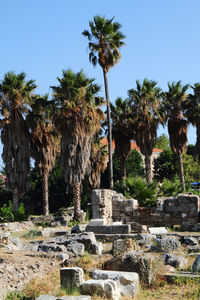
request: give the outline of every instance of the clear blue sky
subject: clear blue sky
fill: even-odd
[[[36,79],[38,86],[38,92],[42,94],[51,93],[49,86],[57,83],[56,77],[61,75],[63,69],[70,68],[77,73],[82,68],[89,77],[94,77],[102,87],[101,95],[104,96],[104,91],[102,71],[98,65],[95,69],[89,62],[87,48],[88,40],[80,34],[85,29],[89,29],[88,22],[96,14],[104,15],[109,18],[115,16],[115,20],[123,24],[122,31],[126,36],[125,45],[121,50],[122,56],[120,63],[110,70],[108,77],[111,102],[119,96],[126,98],[128,89],[135,87],[135,79],[142,80],[146,77],[157,81],[162,89],[167,89],[167,82],[182,80],[182,82],[191,84],[200,81],[200,39],[199,35],[200,25],[200,0],[126,0],[122,1],[116,0],[104,0],[100,1],[88,0],[7,0],[0,0],[0,24],[1,32],[0,39],[1,43],[0,50],[0,80],[6,71],[26,72],[28,79]],[[194,128],[189,128],[188,142],[195,144],[196,134]],[[161,127],[158,132],[158,136],[164,131]]]

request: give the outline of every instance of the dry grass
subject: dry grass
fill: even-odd
[[[23,292],[26,296],[34,299],[40,295],[45,294],[49,294],[55,296],[59,296],[61,291],[60,290],[60,276],[59,269],[57,269],[42,277],[36,277],[29,282],[23,290]]]

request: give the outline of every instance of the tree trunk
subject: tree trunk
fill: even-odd
[[[150,183],[152,180],[152,158],[151,160],[152,156],[147,154],[145,156],[145,171],[146,179],[147,183]]]
[[[19,197],[18,188],[19,187],[15,186],[12,191],[13,205],[13,212],[17,212],[19,204]]]
[[[197,156],[198,162],[200,165],[200,123],[197,123],[196,126],[197,135],[196,146]]]
[[[182,185],[183,189],[184,192],[185,190],[185,186],[184,171],[183,166],[182,153],[179,152],[178,154],[179,166],[179,173],[180,181]]]
[[[49,208],[48,193],[48,177],[46,173],[43,173],[42,178],[42,185],[43,201],[43,214],[45,215],[49,215]]]
[[[126,179],[126,158],[123,157],[123,154],[120,159],[120,178],[121,176],[120,180],[123,181]]]
[[[79,183],[78,183],[74,184],[73,192],[74,194],[74,218],[76,221],[80,221],[81,215],[80,197],[80,192],[81,184]]]
[[[105,90],[106,99],[107,107],[107,113],[108,131],[108,143],[109,161],[109,188],[112,189],[113,187],[113,171],[112,154],[112,135],[111,118],[111,114],[110,105],[109,96],[108,87],[107,76],[107,72],[103,69],[104,80]]]

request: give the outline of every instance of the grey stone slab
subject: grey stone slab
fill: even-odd
[[[81,283],[80,289],[82,294],[87,294],[92,295],[90,296],[96,295],[104,297],[106,296],[106,298],[114,300],[119,300],[120,298],[120,293],[117,287],[117,285],[115,281],[107,279],[103,280],[91,280],[85,281],[82,285]]]
[[[121,225],[114,225],[98,226],[93,226],[87,225],[86,230],[88,232],[92,232],[102,234],[129,234],[131,230],[131,226],[127,224],[123,224]]]
[[[105,280],[108,279],[116,281],[117,285],[117,289],[118,288],[121,295],[122,296],[131,297],[135,297],[137,294],[139,290],[139,276],[137,273],[133,272],[112,271],[102,270],[95,270],[93,273],[93,278],[98,280],[101,279]]]
[[[149,227],[148,230],[150,234],[155,234],[153,235],[162,234],[167,234],[168,232],[168,230],[164,227]]]
[[[90,226],[99,226],[106,225],[106,220],[102,218],[100,219],[91,219],[89,223]]]

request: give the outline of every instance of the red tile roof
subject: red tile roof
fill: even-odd
[[[140,149],[135,142],[131,142],[131,150],[135,150],[134,149],[140,152]],[[108,144],[107,139],[108,138],[103,138],[102,140],[102,144],[105,145],[107,145]],[[155,149],[154,147],[153,152],[159,152],[159,153],[163,152],[163,150],[156,148]],[[112,148],[114,151],[115,147],[115,143],[113,139],[112,144]]]

